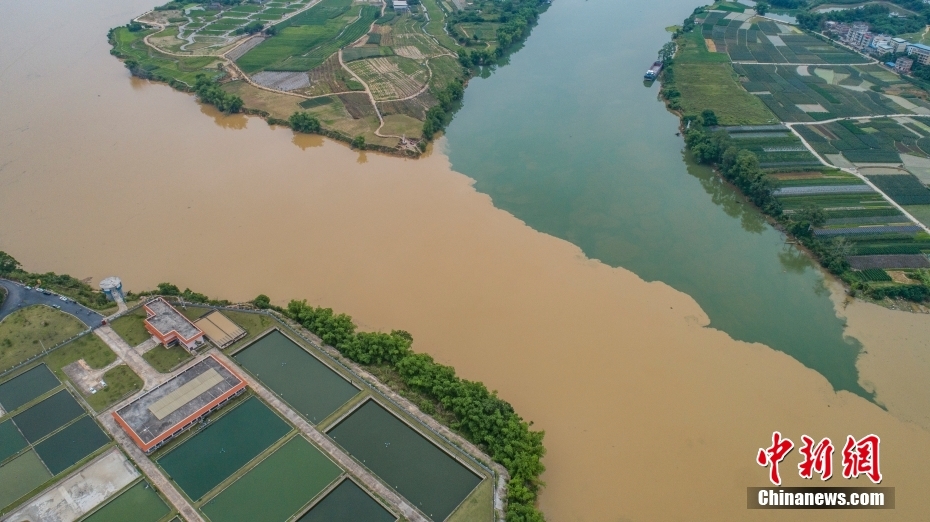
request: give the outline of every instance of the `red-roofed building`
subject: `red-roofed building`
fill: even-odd
[[[182,345],[189,350],[193,350],[205,342],[204,333],[182,314],[162,298],[157,298],[143,305],[148,315],[144,322],[145,328],[166,347],[176,342]]]

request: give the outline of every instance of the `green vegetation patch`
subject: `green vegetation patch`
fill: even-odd
[[[34,443],[74,419],[84,414],[84,410],[66,390],[62,390],[15,416],[13,420],[23,435],[30,443]]]
[[[132,393],[141,390],[144,384],[141,378],[127,365],[118,365],[103,374],[102,379],[107,385],[97,389],[96,393],[90,395],[86,397],[87,402],[95,411],[100,412]]]
[[[326,96],[322,97],[305,100],[299,104],[302,108],[309,109],[322,106],[327,105],[333,102],[333,98]]]
[[[206,74],[211,77],[219,75],[219,70],[207,67],[218,62],[214,56],[183,57],[171,56],[156,52],[145,45],[143,38],[154,31],[150,30],[146,31],[131,32],[126,27],[119,27],[110,32],[110,41],[113,46],[111,53],[125,60],[125,64],[135,76],[170,83],[174,81],[182,82],[188,86],[194,86],[198,74]]]
[[[34,305],[14,312],[0,322],[0,370],[7,369],[59,344],[85,330],[86,326],[74,317],[44,305]]]
[[[161,373],[168,373],[179,365],[193,358],[193,356],[184,348],[179,343],[170,347],[166,348],[160,345],[147,351],[143,354],[143,358],[155,369]]]
[[[191,499],[198,500],[215,487],[290,431],[291,427],[257,398],[252,396],[159,459],[158,463]]]
[[[66,378],[62,368],[67,365],[82,359],[93,369],[102,369],[116,360],[116,354],[95,334],[86,334],[57,349],[46,356],[45,361],[59,378]]]
[[[130,520],[134,522],[157,522],[169,513],[170,509],[154,489],[143,479],[89,516],[83,522],[122,522]]]
[[[298,522],[322,522],[363,520],[367,522],[394,522],[397,518],[370,496],[352,480],[347,479],[342,482],[298,520]],[[463,520],[492,520],[492,518],[483,518],[477,517]],[[488,506],[493,510],[493,500],[488,498]]]
[[[348,47],[343,50],[343,62],[349,62],[367,58],[383,56],[391,56],[394,54],[392,49],[388,47],[364,46],[362,47]]]
[[[101,430],[92,417],[85,416],[35,446],[35,450],[52,473],[56,475],[77,463],[105,445],[109,442],[108,436]]]
[[[7,381],[0,385],[0,405],[7,412],[11,412],[36,398],[60,385],[59,381],[46,365],[39,365]]]
[[[34,451],[30,450],[0,467],[0,509],[4,509],[18,499],[49,480],[52,476]]]
[[[380,12],[375,6],[361,6],[360,17],[347,26],[345,18],[327,19],[323,25],[299,25],[293,19],[281,24],[283,26],[276,35],[264,41],[237,60],[237,64],[245,72],[250,74],[263,70],[292,71],[307,71],[319,66],[329,57],[341,48],[358,39],[365,34]],[[359,11],[353,9],[346,17],[353,18]],[[308,12],[317,9],[312,7]]]
[[[288,520],[312,499],[342,474],[342,469],[300,435],[290,440],[203,506],[204,513],[214,522],[250,522],[259,520],[278,521]]]
[[[867,176],[870,181],[897,203],[901,205],[925,205],[930,204],[930,190],[924,185],[913,175],[908,174],[906,175],[883,175]]]
[[[110,325],[113,330],[125,341],[131,346],[137,346],[152,337],[151,333],[145,328],[144,321],[147,316],[144,308],[140,308],[133,312],[122,316],[113,321]]]
[[[279,331],[273,331],[234,356],[235,360],[311,422],[317,424],[357,394],[359,390],[343,377]]]
[[[758,98],[750,94],[736,82],[732,67],[728,64],[713,64],[680,63],[674,65],[675,85],[681,94],[681,106],[684,114],[699,114],[706,109],[713,109],[720,125],[750,125],[771,124],[777,121],[775,117]]]

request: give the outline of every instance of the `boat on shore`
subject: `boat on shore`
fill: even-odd
[[[644,78],[647,80],[655,80],[662,69],[664,63],[660,61],[655,61],[648,71],[645,73]]]

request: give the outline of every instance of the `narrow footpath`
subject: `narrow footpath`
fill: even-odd
[[[103,326],[94,330],[94,333],[104,341],[116,354],[123,361],[138,375],[143,379],[144,383],[143,392],[151,389],[165,382],[172,377],[172,374],[164,374],[160,373],[156,370],[143,359],[141,353],[136,351],[133,347],[129,346],[110,326]]]
[[[318,445],[343,467],[370,489],[400,510],[402,516],[410,522],[430,522],[429,519],[409,504],[392,489],[386,486],[370,472],[352,458],[328,438],[316,429],[290,407],[248,374],[244,372],[237,372],[245,379],[252,390],[275,409],[282,414],[306,436]],[[236,367],[235,363],[218,350],[212,348],[209,352],[230,367]]]
[[[205,522],[196,510],[163,474],[156,464],[152,462],[118,425],[109,410],[97,416],[98,420],[134,462],[144,473],[155,488],[162,493],[187,522]]]

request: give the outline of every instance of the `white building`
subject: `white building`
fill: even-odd
[[[398,14],[405,13],[409,13],[410,9],[408,4],[406,0],[393,0],[393,7],[394,11]]]
[[[926,65],[930,64],[930,46],[919,44],[909,44],[906,48],[906,52],[908,56],[916,57],[916,61],[922,65]]]
[[[892,43],[895,47],[894,52],[897,53],[902,53],[906,51],[906,48],[909,43],[908,41],[902,38],[892,38]]]

